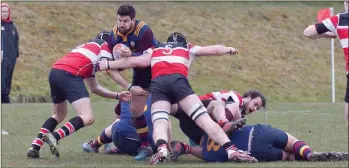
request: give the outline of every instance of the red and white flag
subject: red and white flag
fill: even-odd
[[[331,8],[324,8],[326,9],[322,9],[318,11],[317,20],[319,22],[320,22],[326,19],[326,18],[330,18],[331,16]]]

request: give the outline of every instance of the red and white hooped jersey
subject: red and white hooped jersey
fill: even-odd
[[[103,59],[114,60],[112,55],[108,47],[108,44],[102,40],[95,39],[90,42],[81,45],[72,50],[72,51],[55,62],[52,68],[59,69],[69,72],[77,76],[84,78],[92,77],[97,71],[97,62]]]
[[[234,102],[234,103],[238,103],[240,108],[243,106],[242,96],[237,92],[233,91],[223,90],[219,92],[213,92],[209,93],[199,96],[200,100],[220,100],[224,102],[228,102],[226,101],[228,100],[230,96],[231,98]]]
[[[195,59],[195,53],[198,48],[200,48],[200,46],[196,46],[190,43],[185,45],[181,44],[162,43],[157,46],[153,48],[150,48],[144,52],[147,53],[152,54],[151,61],[152,75],[152,79],[162,75],[177,74],[181,74],[186,77],[188,77],[188,73],[190,65]]]
[[[349,13],[340,13],[336,15],[326,19],[321,22],[326,26],[326,27],[328,30],[334,33],[336,33],[338,38],[339,38],[344,54],[346,66],[346,71],[349,72],[349,57],[348,40],[349,29],[348,31],[349,23]]]

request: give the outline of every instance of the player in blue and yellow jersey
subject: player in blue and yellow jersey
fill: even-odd
[[[238,148],[241,150],[249,152],[251,156],[255,157],[259,162],[282,161],[291,161],[295,160],[300,161],[335,161],[348,160],[348,152],[313,152],[311,148],[303,141],[299,140],[292,135],[280,129],[274,128],[269,125],[259,124],[254,125],[249,125],[245,126],[239,130],[232,133],[230,137],[231,142]],[[172,159],[177,161],[179,155],[173,153],[187,154],[191,154],[208,162],[228,162],[229,160],[227,155],[224,149],[206,135],[204,135],[201,145],[203,147],[190,147],[188,144],[176,141],[173,141],[171,145],[173,155],[178,156]]]
[[[120,57],[141,56],[145,50],[154,46],[157,42],[150,27],[144,22],[135,19],[136,13],[135,9],[132,5],[124,4],[119,7],[117,11],[117,23],[111,32],[111,36],[108,41],[109,48],[112,52],[115,45],[121,43],[126,45],[130,50],[125,51],[125,50],[120,49]],[[131,84],[128,83],[120,73],[116,73],[110,74],[113,80],[115,81],[125,88],[127,88],[132,94],[130,108],[132,114],[133,122],[136,128],[138,134],[140,138],[142,147],[139,152],[139,156],[134,157],[136,160],[140,160],[144,159],[152,153],[147,135],[148,130],[143,112],[143,109],[146,103],[149,92],[147,91],[149,87],[151,79],[151,70],[150,66],[145,68],[133,68],[133,79]],[[91,148],[94,149],[103,143],[96,141],[90,143]],[[103,139],[106,133],[103,131],[98,139]],[[119,71],[117,70],[110,70],[108,71]]]

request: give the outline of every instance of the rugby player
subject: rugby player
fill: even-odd
[[[126,45],[128,49],[122,48],[118,50],[121,57],[137,57],[142,55],[145,50],[149,48],[154,46],[157,42],[150,27],[144,22],[136,19],[136,11],[133,6],[128,4],[124,4],[119,7],[117,11],[117,22],[115,26],[111,32],[111,37],[108,42],[110,51],[117,44],[121,43]],[[148,90],[150,86],[151,76],[151,71],[150,66],[146,67],[138,68],[133,68],[133,79],[131,84],[128,83],[120,73],[115,73],[111,76],[115,81],[128,90],[132,93],[131,98],[131,106],[130,106],[133,118],[133,120],[142,143],[142,147],[140,150],[140,155],[135,158],[136,160],[140,160],[146,156],[149,156],[152,152],[149,146],[149,141],[147,138],[147,125],[143,113],[143,109],[145,105],[149,94]],[[112,71],[116,71],[119,69],[115,69]]]
[[[349,24],[349,0],[345,0],[344,3],[345,12],[343,13],[339,13],[336,15],[326,19],[319,23],[317,23],[313,25],[308,26],[304,31],[304,36],[305,36],[311,39],[326,38],[335,38],[338,36],[344,53],[347,82],[346,91],[344,101],[345,101],[344,116],[345,120],[348,126],[349,115],[348,117],[348,113],[349,107],[348,109],[349,97],[349,53],[348,44],[349,38],[348,40],[349,28],[348,30]]]
[[[187,78],[190,64],[197,56],[223,55],[228,54],[234,55],[238,53],[235,48],[218,45],[207,46],[203,47],[197,46],[187,43],[186,38],[183,34],[174,31],[168,38],[166,43],[157,44],[156,46],[147,50],[142,57],[144,66],[147,66],[151,65],[152,79],[151,85],[152,103],[151,107],[152,111],[152,117],[154,132],[154,140],[156,144],[158,152],[154,154],[150,162],[151,165],[160,163],[167,159],[169,152],[167,144],[169,141],[167,133],[168,131],[168,120],[171,108],[171,104],[178,104],[196,123],[201,128],[224,147],[232,161],[237,161],[256,162],[256,159],[236,149],[222,129],[209,116],[206,109],[202,104],[198,96],[192,90]],[[119,68],[104,61],[99,63],[102,70],[107,67]]]
[[[230,137],[230,140],[240,149],[248,152],[260,162],[281,161],[291,161],[295,160],[300,161],[335,161],[348,160],[348,152],[313,152],[311,148],[303,141],[299,140],[290,134],[282,130],[270,126],[270,125],[257,124],[255,125],[249,125],[245,126],[239,130],[233,132]],[[208,162],[225,162],[229,161],[228,157],[224,149],[205,134],[202,143],[202,147],[192,147],[188,144],[176,141],[171,142],[172,155],[171,159],[176,161],[180,155],[187,154],[191,154]]]
[[[30,148],[27,153],[28,158],[40,158],[39,151],[44,142],[48,143],[51,151],[54,156],[59,157],[58,146],[58,141],[72,134],[80,129],[93,123],[94,119],[89,96],[89,93],[86,88],[84,82],[86,82],[91,92],[105,98],[116,99],[123,101],[130,101],[130,92],[124,91],[119,93],[111,91],[99,85],[95,78],[95,74],[98,70],[97,65],[98,61],[103,59],[110,60],[114,59],[105,40],[110,36],[102,32],[95,38],[88,42],[77,47],[54,63],[49,74],[49,81],[53,106],[53,115],[44,122],[37,136],[33,141]],[[78,115],[71,119],[60,128],[54,131],[57,125],[63,121],[67,115],[67,103],[67,99]]]

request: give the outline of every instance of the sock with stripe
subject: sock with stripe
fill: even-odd
[[[140,138],[141,142],[141,146],[150,146],[148,139],[148,129],[145,117],[144,115],[141,116],[133,119],[136,130],[137,133]]]
[[[77,131],[81,128],[85,126],[84,125],[83,121],[81,117],[77,116],[69,120],[65,125],[58,129],[53,132],[52,134],[57,140],[57,141],[63,138],[72,134]]]
[[[55,119],[51,117],[47,119],[42,126],[39,132],[39,133],[35,139],[33,140],[32,145],[33,149],[39,151],[41,147],[44,143],[42,139],[43,138],[43,134],[47,133],[51,133],[55,129],[58,124],[57,120],[55,120]]]
[[[95,140],[89,145],[93,148],[98,148],[104,144],[110,143],[112,142],[112,138],[107,136],[105,132],[105,128],[100,135],[101,136],[98,136],[96,140]]]
[[[310,147],[303,141],[297,141],[293,143],[293,151],[295,155],[295,159],[298,160],[308,160],[308,156],[312,151]]]

